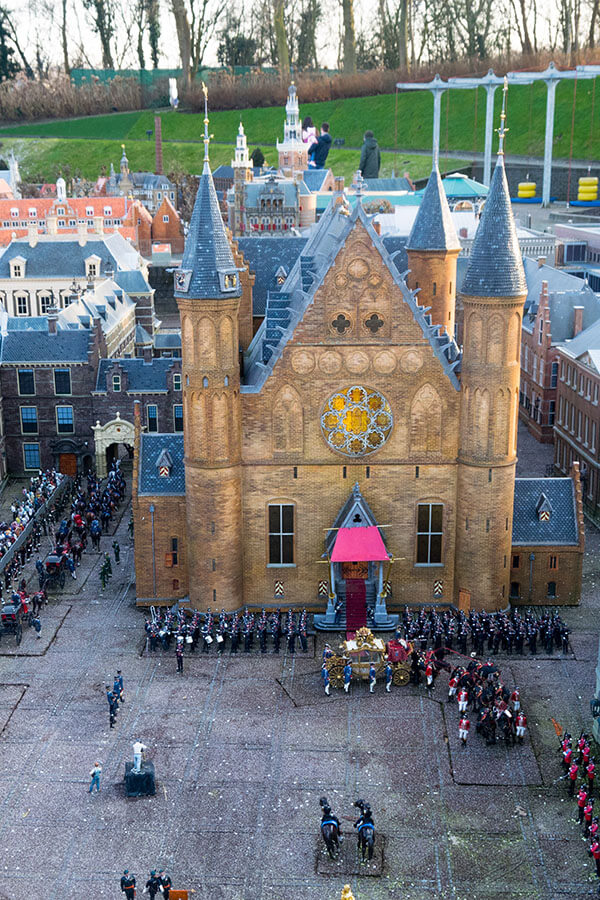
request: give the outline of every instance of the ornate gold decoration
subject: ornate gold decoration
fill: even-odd
[[[355,637],[356,644],[359,649],[368,649],[375,650],[379,649],[373,634],[369,628],[364,626],[357,630]]]
[[[393,426],[393,419],[389,403],[382,394],[373,389],[356,385],[332,395],[327,402],[321,417],[321,424],[325,439],[331,448],[348,456],[357,457],[370,453],[380,448],[387,441]]]
[[[345,885],[342,890],[341,900],[355,900],[354,896],[351,889],[350,885]]]

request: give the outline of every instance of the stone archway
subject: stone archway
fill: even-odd
[[[103,425],[97,420],[96,425],[91,427],[94,433],[96,461],[96,472],[98,477],[105,477],[107,473],[107,458],[106,451],[113,444],[118,444],[122,443],[134,446],[134,424],[122,419],[117,411],[116,418]]]

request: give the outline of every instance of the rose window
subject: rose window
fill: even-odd
[[[336,393],[327,401],[321,419],[321,425],[325,439],[330,447],[348,456],[359,456],[370,453],[380,448],[387,440],[393,427],[393,418],[389,404],[383,395],[374,390],[360,386],[352,386],[346,390]]]

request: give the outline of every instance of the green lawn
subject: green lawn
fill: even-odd
[[[383,148],[429,149],[431,145],[432,119],[432,97],[428,91],[404,92],[398,96],[397,135],[395,123],[395,94],[301,105],[301,115],[310,114],[317,123],[327,119],[330,123],[332,135],[344,138],[348,146],[361,146],[363,130],[371,127]],[[154,111],[143,111],[30,124],[0,129],[0,136],[46,136],[98,140],[113,139],[119,141],[146,140],[146,131],[154,127]],[[520,154],[543,155],[546,89],[543,84],[537,83],[531,86],[511,86],[508,95],[508,123],[507,152]],[[485,109],[485,90],[479,89],[476,96],[474,91],[455,91],[442,96],[441,150],[483,150]],[[249,141],[263,145],[273,144],[282,134],[284,113],[280,106],[239,111],[212,111],[210,127],[216,141],[229,143],[234,141],[241,114]],[[573,153],[575,157],[600,158],[600,89],[594,94],[594,81],[579,81],[577,85]],[[557,157],[569,157],[573,100],[573,82],[559,83],[557,91],[554,152]],[[199,141],[202,133],[202,115],[166,110],[161,113],[164,141]],[[500,89],[496,93],[496,123],[499,119],[501,93]],[[595,126],[591,130],[592,111]]]
[[[20,163],[21,176],[26,181],[54,181],[60,170],[68,166],[71,173],[95,180],[104,164],[108,171],[111,161],[117,171],[121,154],[121,142],[116,140],[106,140],[11,138],[2,138],[0,154],[7,155],[12,147]],[[165,172],[176,170],[198,173],[202,170],[203,144],[171,142],[163,145],[163,165]],[[397,175],[408,170],[413,178],[421,178],[429,173],[431,166],[431,157],[400,155],[383,153],[381,176],[391,175],[393,162],[397,165]],[[154,142],[146,140],[128,140],[127,151],[131,169],[139,171],[154,171]],[[330,151],[328,163],[335,173],[350,179],[358,166],[359,153],[355,151],[334,149]],[[213,143],[210,150],[211,165],[213,169],[222,164],[229,164],[233,154],[233,146]],[[278,159],[275,148],[264,148],[267,162],[275,164]],[[454,169],[463,165],[464,161],[449,158],[447,167]],[[442,157],[441,166],[443,172],[447,161]]]

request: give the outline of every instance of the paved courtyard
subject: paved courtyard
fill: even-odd
[[[1,899],[120,898],[119,877],[125,867],[135,872],[142,887],[151,868],[168,868],[175,886],[193,889],[199,900],[335,900],[349,881],[358,900],[446,898],[482,900],[577,898],[596,894],[596,880],[561,776],[551,716],[573,731],[591,724],[588,715],[597,651],[597,587],[600,577],[598,532],[589,533],[584,604],[564,614],[573,627],[573,655],[498,658],[506,682],[520,687],[531,727],[530,739],[523,748],[486,747],[475,733],[466,749],[458,744],[456,707],[445,704],[446,680],[442,675],[432,699],[413,686],[369,695],[365,684],[325,698],[320,681],[321,640],[307,655],[187,656],[183,676],[177,674],[174,655],[144,651],[143,615],[134,607],[132,560],[125,510],[118,532],[124,553],[106,594],[101,593],[97,555],[88,551],[74,581],[43,612],[42,640],[28,628],[18,649],[10,636],[0,641],[0,803]],[[376,868],[358,875],[353,853],[347,848],[342,866],[327,863],[317,842],[320,797],[325,793],[352,841],[353,801],[360,795],[371,803],[380,836]],[[137,737],[149,746],[159,785],[155,798],[125,799],[123,785],[124,766]],[[121,667],[127,696],[114,729],[110,731],[104,683]],[[88,772],[97,758],[104,768],[101,793],[90,797]]]

